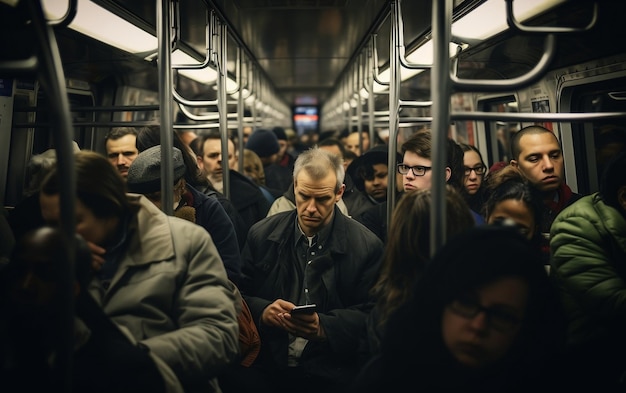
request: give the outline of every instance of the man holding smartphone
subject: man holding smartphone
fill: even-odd
[[[377,275],[383,256],[383,244],[373,233],[354,220],[340,213],[335,206],[342,196],[344,189],[344,169],[341,158],[317,148],[313,148],[300,154],[295,163],[293,175],[296,209],[265,218],[251,228],[242,254],[244,279],[241,286],[244,296],[259,327],[261,338],[261,353],[250,369],[239,368],[226,379],[219,380],[224,393],[237,392],[343,392],[359,370],[365,334],[365,320],[372,306],[369,291]]]

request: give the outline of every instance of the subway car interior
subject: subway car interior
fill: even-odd
[[[554,132],[563,148],[565,180],[574,192],[588,194],[598,191],[603,165],[626,144],[626,48],[623,1],[609,0],[69,0],[0,0],[0,200],[8,211],[22,199],[27,185],[27,168],[31,157],[56,148],[61,180],[61,207],[68,250],[75,248],[73,141],[82,149],[105,153],[105,135],[114,127],[139,127],[156,123],[161,124],[162,158],[162,184],[173,184],[172,132],[219,130],[224,151],[229,137],[234,135],[242,152],[244,129],[270,129],[277,126],[293,130],[298,139],[355,129],[368,132],[370,141],[380,140],[396,153],[405,140],[420,129],[433,131],[431,250],[435,251],[446,241],[444,154],[446,137],[478,147],[488,167],[512,159],[509,144],[512,134],[527,125],[539,124]],[[387,214],[389,220],[396,201],[395,178],[389,175]],[[173,189],[164,187],[161,202],[166,213],[172,215]],[[224,194],[228,198],[228,170],[225,166]],[[389,167],[395,167],[394,154],[389,154]]]
[[[596,162],[592,154],[599,127],[611,128],[623,107],[625,42],[620,39],[619,2],[607,1],[565,1],[461,0],[443,2],[370,0],[304,0],[166,1],[158,2],[72,0],[68,1],[3,1],[3,84],[4,100],[2,132],[3,203],[10,206],[21,196],[24,168],[31,155],[40,153],[56,143],[49,106],[59,102],[54,87],[42,81],[43,60],[37,58],[42,46],[58,46],[58,71],[49,78],[62,77],[74,139],[81,148],[103,151],[104,134],[115,125],[140,125],[157,119],[181,130],[219,128],[223,133],[240,131],[244,127],[288,127],[302,133],[356,128],[368,129],[372,137],[380,131],[387,132],[392,150],[403,137],[421,128],[445,129],[455,140],[477,145],[490,164],[507,158],[507,152],[497,149],[499,137],[506,142],[506,129],[518,128],[525,123],[543,121],[558,131],[571,159],[566,168],[569,183],[586,192],[597,189]],[[40,6],[54,41],[45,44],[30,19]],[[584,112],[598,120],[592,123],[578,120]],[[172,45],[163,47],[164,38]]]

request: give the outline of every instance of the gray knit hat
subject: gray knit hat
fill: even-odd
[[[138,154],[130,166],[128,171],[127,182],[128,191],[134,193],[146,194],[156,192],[161,190],[161,145],[156,145]],[[174,177],[175,183],[184,176],[186,169],[183,159],[182,152],[177,148],[173,147],[173,161]]]

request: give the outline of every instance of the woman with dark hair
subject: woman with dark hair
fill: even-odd
[[[522,234],[530,240],[539,250],[541,246],[540,237],[542,203],[540,194],[521,174],[514,166],[507,166],[496,172],[491,174],[485,186],[488,197],[483,206],[483,213],[487,223],[493,223],[507,219],[512,220]],[[548,264],[548,260],[544,260],[544,264]]]
[[[353,387],[353,392],[456,391],[497,391],[502,392],[538,390],[555,388],[546,377],[554,373],[553,363],[560,353],[563,336],[562,316],[555,292],[534,248],[514,228],[498,225],[484,225],[474,227],[450,239],[438,252],[415,287],[413,296],[390,317],[381,346],[381,353],[370,361],[361,372],[360,379]]]
[[[474,146],[467,144],[459,144],[464,153],[463,157],[464,169],[464,184],[463,195],[470,208],[475,212],[479,213],[481,212],[485,197],[485,190],[484,183],[486,171],[486,167],[480,151]]]
[[[414,284],[423,274],[431,259],[430,250],[430,226],[431,218],[430,213],[432,198],[430,189],[407,191],[399,201],[393,212],[387,245],[385,251],[385,257],[378,280],[373,287],[372,292],[377,299],[377,303],[368,320],[368,336],[370,353],[377,353],[386,323],[391,314],[412,296]],[[447,217],[446,224],[447,236],[452,236],[474,226],[474,219],[463,199],[456,189],[448,185],[446,189],[446,207]]]

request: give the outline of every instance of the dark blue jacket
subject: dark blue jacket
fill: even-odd
[[[187,184],[188,193],[184,197],[184,204],[195,208],[195,212],[196,224],[204,227],[211,236],[222,259],[227,272],[228,278],[236,284],[238,284],[241,274],[241,258],[238,241],[233,223],[220,203],[216,198],[212,198],[204,194]]]

